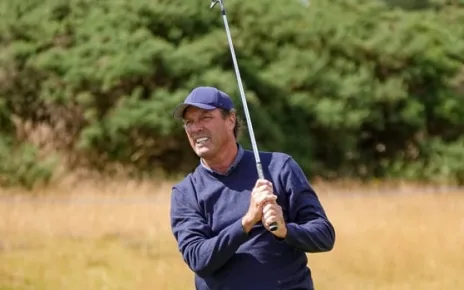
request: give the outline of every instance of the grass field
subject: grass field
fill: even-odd
[[[169,185],[121,183],[98,186],[84,185],[76,187],[56,189],[46,197],[25,198],[11,192],[1,192],[0,213],[0,290],[24,289],[45,290],[163,289],[170,290],[193,289],[192,284],[193,275],[182,261],[169,228]],[[434,289],[464,289],[464,193],[369,194],[351,194],[332,193],[326,187],[319,191],[320,198],[337,230],[337,241],[333,251],[309,256],[317,290],[329,290],[373,289],[377,290]]]

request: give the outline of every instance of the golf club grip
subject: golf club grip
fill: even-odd
[[[272,232],[277,230],[278,228],[278,226],[276,222],[272,223],[269,227],[270,231],[272,231]]]
[[[257,162],[256,164],[258,175],[258,176],[260,179],[264,179],[264,176],[262,168],[261,162]],[[269,226],[270,231],[276,231],[278,228],[276,221]]]

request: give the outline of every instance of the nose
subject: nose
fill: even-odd
[[[193,133],[200,132],[204,129],[202,124],[200,123],[202,122],[191,122],[187,128],[188,132]]]

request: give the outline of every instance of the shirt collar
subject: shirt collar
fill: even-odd
[[[226,176],[230,174],[237,166],[243,156],[244,152],[244,151],[241,145],[239,144],[237,144],[238,150],[237,154],[234,160],[231,165],[228,169],[226,173],[222,173],[215,171],[207,166],[204,162],[203,159],[200,159],[201,165],[203,168],[212,173],[213,173]]]

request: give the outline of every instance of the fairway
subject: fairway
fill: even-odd
[[[193,289],[193,275],[182,261],[169,228],[169,184],[159,185],[114,184],[110,186],[96,188],[88,187],[74,188],[68,192],[58,191],[48,197],[38,197],[31,200],[17,197],[2,198],[0,205],[0,289],[70,290],[85,289],[91,290],[114,289]],[[457,192],[452,193],[374,194],[370,193],[354,194],[330,193],[326,188],[320,191],[319,195],[337,231],[336,247],[329,253],[309,255],[310,265],[312,269],[317,290],[350,289],[396,290],[411,289],[464,289],[464,252],[462,246],[464,239],[464,194]]]

